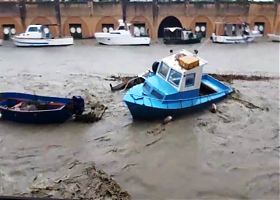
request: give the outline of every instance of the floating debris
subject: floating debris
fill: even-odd
[[[156,143],[162,139],[162,137],[159,138],[153,141],[152,142],[145,145],[147,147],[152,145]]]
[[[232,81],[234,80],[238,80],[255,81],[265,81],[267,80],[280,79],[277,77],[264,76],[258,75],[248,75],[232,74],[222,74],[210,73],[208,74],[221,81],[222,81],[230,83],[234,82]]]
[[[76,115],[74,119],[79,122],[92,123],[101,120],[103,115],[105,112],[107,108],[107,107],[99,102],[96,103],[92,105],[88,107],[91,107],[87,109],[84,113],[80,115]]]
[[[70,163],[67,172],[69,173],[67,176],[55,178],[54,180],[49,179],[45,179],[41,176],[34,179],[33,183],[30,188],[30,194],[34,197],[49,197],[53,198],[74,199],[100,199],[127,200],[131,199],[130,195],[125,191],[123,191],[117,183],[109,176],[105,172],[96,169],[94,163],[80,163],[79,161],[75,161]],[[131,165],[124,167],[127,168]],[[132,166],[136,164],[131,164]],[[29,194],[25,194],[26,196]]]
[[[144,82],[146,80],[143,77],[135,76],[131,77],[125,77],[120,79],[121,81],[121,83],[116,85],[117,86],[112,86],[112,84],[109,84],[111,89],[111,91],[123,90],[123,89],[125,90],[130,88],[136,85]]]

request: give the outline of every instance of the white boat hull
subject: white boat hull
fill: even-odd
[[[268,36],[271,40],[276,42],[280,42],[280,35],[272,34],[268,34]]]
[[[95,37],[98,43],[106,45],[150,45],[150,38],[148,37],[135,37],[128,35],[115,35],[103,33],[97,33],[96,32]]]
[[[26,38],[15,37],[14,36],[13,41],[16,46],[23,47],[35,47],[52,46],[62,46],[73,45],[74,43],[74,41],[72,37],[58,38],[51,39],[45,38],[40,39]]]
[[[251,35],[247,36],[248,35],[241,36],[222,36],[212,35],[212,41],[215,43],[233,44],[244,43],[246,43],[254,41],[255,37],[253,36],[249,36]]]

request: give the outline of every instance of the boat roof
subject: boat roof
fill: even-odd
[[[173,32],[177,30],[183,31],[182,30],[184,31],[191,32],[191,29],[179,27],[166,27],[165,26],[164,31],[168,31]]]
[[[27,27],[35,27],[40,28],[44,25],[30,25]]]
[[[170,30],[172,32],[176,30],[180,30],[184,28],[178,27],[165,27],[164,30]]]
[[[199,66],[197,67],[201,67],[207,64],[208,62],[200,57],[196,54],[189,51],[183,49],[181,51],[168,56],[162,59],[162,61],[168,65],[170,67],[177,71],[182,73],[183,74],[187,73],[189,70],[182,68],[179,64],[176,58],[176,55],[181,54],[183,54],[187,56],[188,57],[195,57],[199,59]]]

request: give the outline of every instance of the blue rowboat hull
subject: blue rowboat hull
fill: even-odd
[[[141,88],[144,86],[136,86],[127,92],[124,97],[124,101],[129,109],[131,114],[134,119],[143,119],[147,120],[152,119],[162,119],[168,116],[172,116],[173,117],[184,114],[207,107],[213,103],[223,99],[232,92],[232,89],[221,82],[208,75],[203,75],[202,79],[202,83],[216,92],[209,94],[187,99],[163,100],[156,99],[145,95],[140,96],[135,94],[138,92],[138,94],[142,94]]]
[[[7,120],[24,123],[32,123],[36,124],[51,123],[61,123],[69,119],[73,114],[73,110],[71,106],[73,99],[67,98],[51,97],[34,95],[22,93],[0,93],[0,107],[1,119]],[[41,110],[20,110],[12,109],[10,105],[14,102],[26,102],[30,101],[37,102],[42,104],[46,104],[50,102],[55,103],[61,105],[57,109]]]
[[[54,123],[61,123],[65,121],[71,117],[72,115],[72,113],[71,113],[64,108],[64,109],[58,111],[54,111],[34,112],[20,112],[8,110],[2,110],[0,107],[2,118],[1,116],[2,119],[16,122],[27,123],[39,124]]]

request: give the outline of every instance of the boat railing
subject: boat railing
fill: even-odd
[[[147,99],[150,103],[151,106],[154,107],[156,103],[156,102],[160,102],[167,106],[165,107],[168,109],[172,107],[174,107],[170,105],[176,103],[177,105],[180,104],[180,108],[184,108],[183,103],[187,101],[192,103],[189,105],[191,106],[195,106],[193,105],[201,104],[203,99],[204,99],[204,101],[207,102],[211,100],[216,99],[218,98],[226,95],[230,93],[229,92],[223,91],[219,92],[212,94],[201,96],[191,98],[179,99],[174,100],[172,99],[169,100],[165,99],[160,99],[147,96],[143,96],[134,94],[129,94],[132,98],[135,104],[137,101],[142,100],[143,102],[143,104],[145,104],[144,99]],[[205,99],[206,99],[208,100],[205,101]]]

